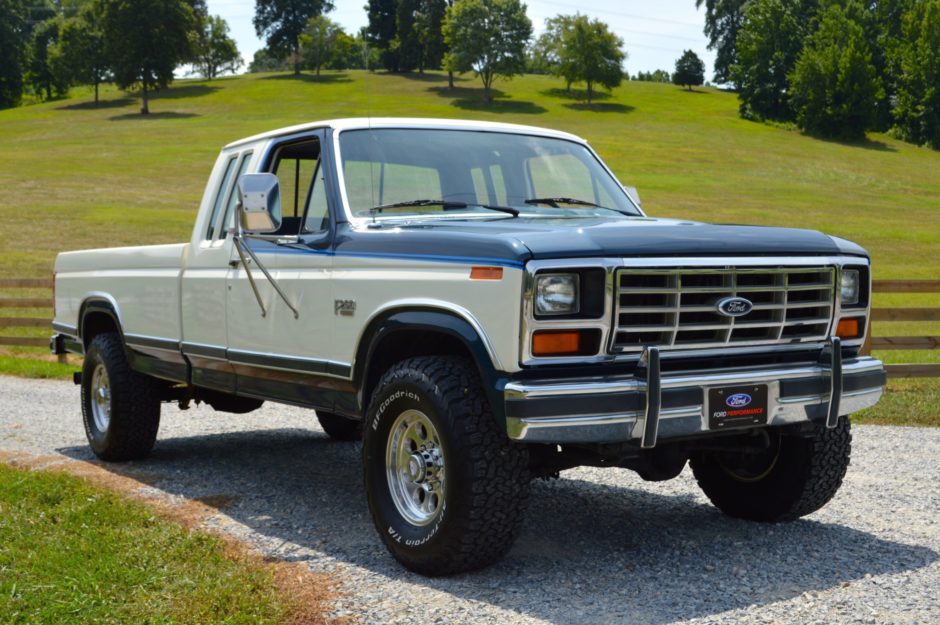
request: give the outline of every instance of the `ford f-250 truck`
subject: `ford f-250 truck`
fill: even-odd
[[[204,402],[217,410],[244,414],[271,400],[313,409],[327,435],[344,440],[361,438],[366,498],[379,535],[395,558],[414,571],[436,576],[486,566],[507,551],[519,531],[531,480],[582,465],[627,467],[648,480],[674,479],[688,463],[707,498],[728,515],[767,523],[795,519],[826,505],[838,489],[850,460],[850,413],[877,403],[886,381],[882,363],[861,353],[870,315],[870,261],[865,251],[851,242],[809,230],[706,224],[646,217],[632,188],[622,186],[584,140],[562,132],[504,124],[412,119],[347,119],[291,127],[231,143],[217,157],[188,243],[62,253],[56,261],[53,351],[83,354],[81,404],[87,438],[98,457],[112,462],[145,457],[155,443],[162,402]]]

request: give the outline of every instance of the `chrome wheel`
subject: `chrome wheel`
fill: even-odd
[[[107,371],[103,364],[98,364],[94,370],[91,385],[91,409],[94,423],[96,428],[102,433],[107,432],[110,423],[111,403],[111,393],[109,379]]]
[[[387,480],[393,502],[399,513],[411,523],[417,526],[428,525],[438,518],[444,505],[445,485],[444,457],[439,435],[427,415],[420,411],[411,409],[400,414],[392,426],[387,440],[386,461]]]

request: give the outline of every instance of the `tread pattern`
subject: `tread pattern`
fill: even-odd
[[[160,418],[160,399],[158,382],[153,378],[133,370],[127,360],[121,338],[115,331],[98,334],[91,342],[83,364],[82,382],[82,409],[86,433],[93,450],[98,457],[107,461],[125,461],[144,458],[149,454],[156,440]],[[94,436],[93,419],[90,409],[89,389],[93,372],[98,362],[103,362],[107,370],[111,391],[111,413],[108,431],[104,437]]]
[[[380,380],[368,412],[370,424],[384,389],[403,383],[416,386],[435,404],[443,407],[441,418],[448,421],[454,434],[451,447],[460,447],[460,455],[469,458],[472,486],[470,492],[458,492],[457,496],[466,498],[461,504],[465,514],[451,516],[446,522],[460,526],[451,535],[456,537],[440,548],[434,557],[417,563],[395,550],[402,547],[390,542],[383,532],[383,538],[393,555],[410,569],[426,575],[446,575],[478,569],[493,563],[506,553],[519,534],[529,494],[530,481],[528,451],[524,446],[513,444],[497,426],[482,388],[476,368],[465,358],[449,357],[416,357],[401,362],[391,368]],[[369,445],[372,428],[367,426],[365,437]]]
[[[809,436],[784,436],[778,462],[769,474],[759,481],[743,483],[730,477],[711,454],[698,454],[692,457],[690,464],[699,486],[714,505],[730,516],[765,522],[791,521],[817,511],[829,502],[840,488],[850,463],[851,447],[851,426],[847,417],[842,417],[835,428],[829,429],[820,423],[815,423]]]

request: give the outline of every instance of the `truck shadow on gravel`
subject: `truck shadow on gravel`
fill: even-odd
[[[728,519],[704,503],[688,474],[667,484],[646,484],[626,470],[574,471],[573,478],[535,483],[525,524],[518,542],[502,563],[480,572],[441,579],[427,579],[404,570],[389,556],[374,532],[362,487],[359,444],[333,442],[315,429],[273,429],[181,438],[160,438],[149,460],[122,465],[101,464],[107,469],[173,495],[205,501],[226,501],[225,514],[250,529],[250,540],[278,558],[329,566],[333,560],[362,567],[379,577],[370,576],[370,585],[383,578],[397,591],[407,586],[432,588],[457,598],[488,604],[562,625],[622,622],[661,624],[784,600],[809,592],[847,585],[866,577],[914,571],[937,561],[940,555],[928,548],[894,542],[846,526],[809,520],[771,526]],[[58,450],[74,459],[93,460],[85,446]],[[353,610],[367,602],[353,595],[346,601]],[[838,498],[831,506],[851,506],[852,501]],[[417,620],[430,623],[435,617],[430,613]]]

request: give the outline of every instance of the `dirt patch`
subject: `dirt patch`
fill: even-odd
[[[125,475],[117,474],[95,463],[70,459],[57,455],[34,456],[26,453],[0,450],[0,463],[25,470],[61,471],[85,480],[95,486],[116,492],[147,505],[162,517],[192,530],[211,533],[222,541],[224,555],[233,561],[244,562],[270,570],[288,611],[284,625],[337,625],[349,623],[349,619],[337,619],[328,616],[331,606],[340,595],[339,584],[329,576],[311,572],[305,565],[266,558],[245,543],[231,536],[207,527],[206,522],[220,511],[233,505],[238,501],[237,497],[225,494],[212,495],[193,500],[173,498],[156,492],[149,486],[163,477],[156,474]]]

